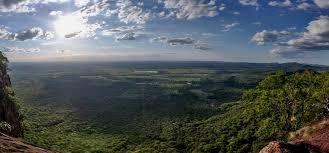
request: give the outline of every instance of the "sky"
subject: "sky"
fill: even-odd
[[[0,0],[0,50],[8,56],[10,61],[16,62],[25,61],[139,61],[151,60],[172,61],[220,61],[243,62],[296,62],[329,65],[329,0]]]

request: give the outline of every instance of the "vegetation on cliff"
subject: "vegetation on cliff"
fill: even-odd
[[[278,72],[265,78],[257,87],[244,93],[242,102],[230,109],[226,114],[213,117],[203,122],[198,124],[197,130],[187,134],[198,136],[187,142],[194,151],[207,152],[257,152],[265,145],[269,142],[275,140],[286,140],[289,132],[297,130],[309,122],[315,119],[326,115],[328,112],[327,108],[329,95],[329,73],[319,73],[309,70],[292,73]]]
[[[19,137],[23,136],[23,130],[21,124],[21,117],[18,110],[18,99],[14,96],[14,92],[11,88],[11,83],[8,73],[7,75],[8,64],[9,62],[7,58],[0,51],[0,132],[2,132],[15,137]]]

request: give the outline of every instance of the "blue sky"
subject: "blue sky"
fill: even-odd
[[[62,61],[89,60],[93,61],[102,60],[110,61],[125,60],[188,60],[211,61],[260,62],[298,62],[320,64],[329,64],[329,0],[323,0],[139,0],[15,0],[0,0],[0,48],[8,56],[11,61]]]

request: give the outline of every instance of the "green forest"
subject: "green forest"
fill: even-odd
[[[326,67],[305,65],[293,63],[283,64],[216,63],[147,63],[59,63],[37,64],[23,63],[11,65],[11,75],[15,92],[20,100],[20,110],[24,117],[24,139],[28,142],[59,152],[85,153],[140,152],[172,152],[183,153],[187,152],[228,153],[235,153],[258,152],[269,142],[275,140],[287,140],[288,133],[296,130],[306,125],[311,121],[325,117],[328,113],[329,89],[329,74]]]

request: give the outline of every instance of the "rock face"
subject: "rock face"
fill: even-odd
[[[0,121],[3,127],[5,125],[3,124],[9,125],[8,129],[1,128],[0,131],[11,136],[16,137],[22,137],[23,135],[23,131],[21,123],[21,118],[18,112],[18,109],[15,102],[12,99],[14,95],[13,91],[11,91],[11,82],[9,76],[6,71],[6,69],[2,69],[0,72]]]
[[[306,143],[289,143],[278,141],[273,141],[275,142],[271,142],[259,152],[262,153],[319,153],[320,151],[316,147]]]
[[[11,88],[11,83],[9,75],[7,73],[7,67],[8,61],[6,57],[0,52],[0,153],[52,153],[44,149],[27,144],[21,141],[18,137],[23,137],[23,130],[21,122],[21,117],[19,113],[14,94],[13,90]]]
[[[3,153],[53,153],[51,152],[46,150],[35,146],[23,143],[23,142],[16,138],[10,137],[4,134],[0,133],[0,152]]]
[[[313,125],[307,126],[293,133],[290,139],[291,141],[287,142],[275,141],[270,143],[259,152],[262,153],[329,153],[329,120],[328,118],[321,121],[311,124]]]

